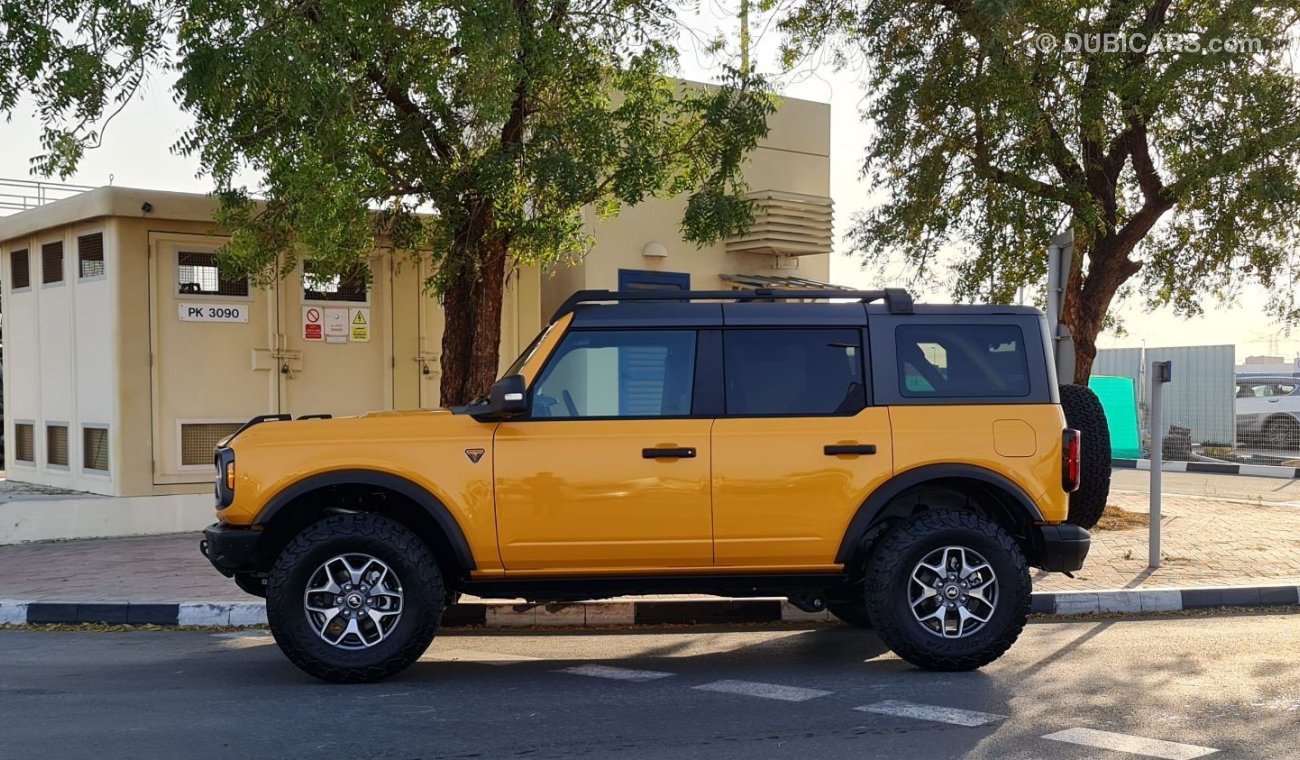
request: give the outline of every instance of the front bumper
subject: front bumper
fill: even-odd
[[[256,569],[261,555],[262,531],[216,523],[204,529],[204,537],[200,544],[200,550],[203,554],[219,572],[228,577],[239,571],[251,571]]]
[[[1081,569],[1090,548],[1090,533],[1082,527],[1067,523],[1053,525],[1038,526],[1039,536],[1040,556],[1038,566],[1049,572],[1073,572]]]

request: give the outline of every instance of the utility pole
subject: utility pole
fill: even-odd
[[[1163,385],[1172,380],[1171,361],[1156,361],[1151,363],[1150,423],[1151,445],[1150,463],[1149,554],[1149,568],[1158,569],[1161,564],[1161,534],[1160,530],[1163,448]]]

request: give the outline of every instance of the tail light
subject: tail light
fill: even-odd
[[[1081,432],[1073,429],[1066,429],[1063,433],[1062,458],[1062,484],[1064,491],[1068,493],[1076,491],[1080,484],[1081,462]]]

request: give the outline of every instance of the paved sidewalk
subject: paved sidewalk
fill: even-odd
[[[1035,591],[1061,591],[1168,588],[1262,584],[1300,584],[1300,509],[1170,496],[1163,501],[1165,565],[1155,573],[1146,571],[1147,529],[1093,532],[1094,544],[1085,569],[1071,579],[1059,574],[1041,574],[1035,578]],[[39,601],[125,602],[246,601],[251,599],[211,568],[198,551],[198,534],[178,534],[165,536],[85,540],[0,546],[0,598]],[[1111,502],[1131,511],[1146,512],[1146,496],[1117,492]]]

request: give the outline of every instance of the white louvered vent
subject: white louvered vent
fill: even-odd
[[[727,252],[748,252],[787,256],[827,254],[832,250],[833,201],[826,197],[769,190],[752,193],[748,196],[754,203],[755,223],[745,235],[726,239]]]

